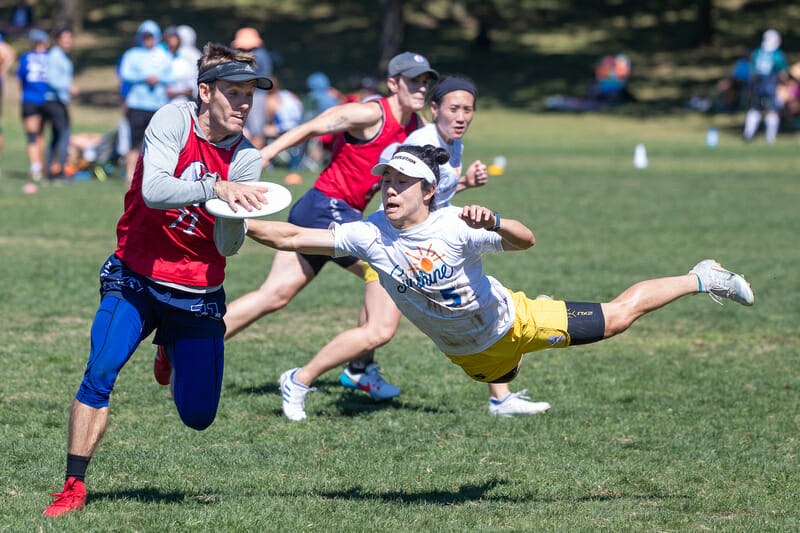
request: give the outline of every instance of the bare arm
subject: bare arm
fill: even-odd
[[[335,252],[334,248],[335,244],[333,232],[328,229],[306,228],[283,222],[250,219],[248,222],[247,235],[257,242],[279,250],[292,251],[309,254],[333,256]]]
[[[533,232],[518,220],[503,218],[498,218],[497,214],[484,207],[476,205],[469,205],[464,207],[460,216],[470,227],[491,230],[495,225],[499,223],[499,227],[495,230],[502,238],[502,242],[504,250],[512,251],[523,250],[530,248],[535,244],[535,238]]]
[[[335,106],[323,112],[316,117],[286,132],[261,150],[261,154],[264,160],[263,167],[267,167],[272,159],[279,153],[287,149],[300,144],[313,137],[345,131],[356,132],[374,125],[382,119],[381,107],[373,102],[365,103],[351,103]]]
[[[6,79],[9,70],[16,59],[16,51],[4,41],[0,43],[0,79]]]

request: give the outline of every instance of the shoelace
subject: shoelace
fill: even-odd
[[[510,394],[506,399],[506,400],[514,398],[517,398],[525,400],[530,400],[530,397],[526,396],[527,390],[528,389],[523,389],[515,393],[510,393]]]
[[[73,487],[69,486],[61,493],[50,494],[52,497],[57,498],[51,505],[62,505],[70,503],[75,500],[80,501],[81,497],[73,491]]]
[[[708,294],[712,300],[719,304],[719,305],[724,306],[724,304],[721,298],[729,296],[732,291],[731,287],[726,289],[723,285],[714,285],[709,289]],[[722,293],[722,296],[721,296],[716,293]]]
[[[373,363],[369,368],[369,369],[366,373],[374,382],[379,383],[386,381],[382,377],[380,373],[380,367]]]
[[[726,287],[719,280],[714,279],[710,285],[707,292],[711,299],[720,305],[723,306],[722,298],[727,297],[734,291],[732,287]],[[730,278],[730,273],[723,269],[716,266],[712,266],[710,271],[722,274],[727,273]]]
[[[724,305],[721,298],[728,298],[737,301],[736,299],[730,297],[737,293],[736,289],[732,286],[724,284],[718,280],[714,280],[713,284],[709,289],[708,293],[711,298],[720,305]],[[713,270],[721,274],[727,274],[726,281],[731,279],[734,275],[730,272],[726,270],[714,267]]]

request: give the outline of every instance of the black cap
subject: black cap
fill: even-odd
[[[253,67],[248,63],[236,61],[232,61],[213,66],[205,69],[198,74],[198,83],[208,83],[216,80],[220,80],[232,82],[243,82],[257,80],[257,88],[265,90],[272,89],[273,83],[269,78],[258,75]]]

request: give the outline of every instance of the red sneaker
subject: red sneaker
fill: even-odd
[[[162,385],[169,385],[172,372],[172,365],[165,346],[159,344],[153,365],[153,370],[156,382]]]
[[[51,495],[57,499],[44,510],[43,515],[55,517],[65,513],[83,508],[86,500],[86,492],[84,482],[78,480],[74,477],[70,477],[66,482],[64,488],[61,493]]]

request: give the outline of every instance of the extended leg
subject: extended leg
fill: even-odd
[[[719,304],[721,298],[727,298],[743,305],[752,305],[754,300],[752,289],[742,276],[727,270],[714,260],[709,259],[700,262],[686,275],[649,280],[637,283],[626,290],[611,302],[602,304],[603,313],[605,318],[605,327],[604,338],[608,338],[624,331],[638,318],[683,296],[700,292],[707,292]]]
[[[281,375],[280,382],[283,412],[289,418],[296,421],[305,420],[305,396],[314,389],[309,386],[319,376],[332,369],[355,358],[366,350],[371,350],[385,344],[391,339],[399,324],[401,314],[388,295],[378,282],[374,281],[365,285],[365,298],[366,320],[364,324],[339,334],[316,354],[314,358],[302,368],[288,370]],[[352,386],[369,392],[374,399],[387,399],[398,395],[401,390],[383,380],[377,366],[373,364]]]
[[[139,344],[143,329],[142,317],[133,305],[116,297],[104,297],[96,314],[91,331],[91,352],[83,381],[71,406],[69,422],[68,447],[66,483],[62,492],[56,495],[57,499],[43,512],[48,516],[55,516],[84,507],[86,497],[84,478],[89,461],[106,430],[108,418],[108,400],[119,371]]]
[[[318,377],[328,371],[361,355],[366,351],[373,350],[389,342],[397,330],[401,314],[389,296],[378,282],[372,282],[365,285],[365,299],[366,321],[357,327],[343,332],[338,335],[319,351],[312,360],[299,370],[295,378],[300,383],[308,386]]]

